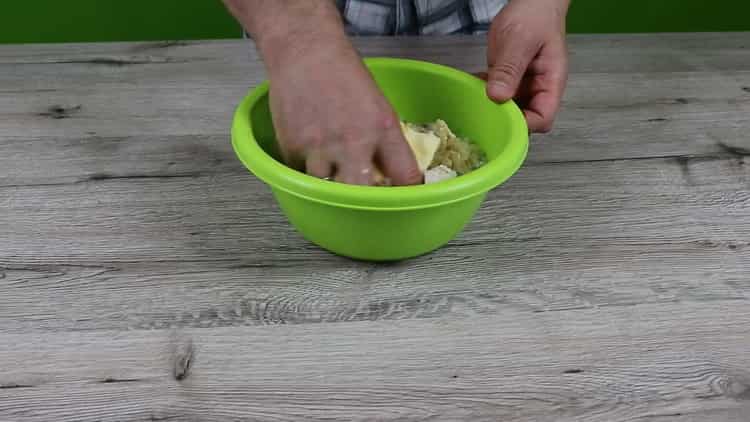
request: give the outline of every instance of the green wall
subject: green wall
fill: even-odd
[[[220,0],[1,0],[3,4],[0,8],[0,43],[120,41],[198,39],[241,37],[241,28],[225,10]]]
[[[712,1],[702,0],[572,0],[568,21],[569,32],[580,33],[657,32],[694,32],[717,31],[750,31],[750,0],[716,0]]]
[[[162,40],[217,38],[233,38],[241,36],[241,29],[228,14],[219,0],[2,0],[4,4],[0,8],[0,43]],[[574,33],[591,32],[739,31],[750,30],[750,0],[728,0],[708,2],[704,0],[573,0],[569,18],[569,31]]]

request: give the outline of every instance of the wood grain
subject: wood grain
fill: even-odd
[[[507,310],[498,315],[467,318],[292,326],[197,329],[179,331],[91,332],[3,335],[0,361],[12,363],[2,373],[2,383],[27,386],[0,390],[0,416],[5,420],[44,420],[54,411],[58,421],[145,420],[173,417],[179,420],[465,420],[568,421],[695,420],[700,416],[717,420],[716,415],[745,415],[750,406],[750,375],[747,349],[750,336],[750,313],[745,303],[719,302],[722,312],[698,305],[652,305],[539,314]],[[196,349],[191,375],[179,381],[174,378],[170,364],[175,343],[193,341]],[[684,323],[675,327],[676,313]]]
[[[706,71],[747,69],[748,47],[747,32],[720,32],[716,33],[661,33],[657,38],[651,34],[623,34],[569,35],[568,41],[572,58],[571,69],[574,73],[606,73]],[[58,44],[4,45],[0,52],[0,65],[54,64],[65,65],[65,69],[76,69],[76,65],[95,65],[101,68],[145,68],[151,65],[167,65],[194,61],[232,63],[246,63],[256,60],[257,56],[249,41],[205,41],[69,44],[62,47]],[[364,56],[376,56],[388,51],[391,56],[410,58],[433,56],[439,63],[455,66],[464,65],[481,69],[485,64],[486,41],[480,37],[467,36],[427,37],[362,37],[353,39],[355,45]],[[184,73],[206,77],[193,67],[182,67]]]
[[[199,43],[87,44],[66,47],[42,46],[5,47],[0,55],[0,138],[20,137],[23,142],[39,138],[120,138],[134,136],[218,135],[228,133],[233,109],[245,92],[265,78],[263,67],[251,45],[244,41]],[[663,35],[657,43],[645,36],[571,37],[571,76],[564,107],[555,134],[539,139],[541,147],[534,160],[582,160],[711,153],[719,152],[718,143],[750,149],[746,136],[750,96],[750,63],[747,34]],[[432,39],[358,40],[363,55],[408,57],[432,61],[472,71],[484,68],[484,41],[477,37],[449,37]],[[568,140],[576,140],[576,148],[569,147]],[[711,124],[720,119],[723,125]]]
[[[158,175],[117,173],[102,175],[78,183],[3,187],[6,212],[0,216],[0,223],[6,225],[4,253],[23,264],[46,263],[93,265],[107,263],[151,261],[155,255],[162,261],[224,261],[236,264],[261,265],[277,259],[340,262],[323,254],[314,253],[287,224],[266,188],[237,165],[231,173],[162,177]],[[748,243],[748,168],[744,157],[727,156],[695,158],[686,160],[660,159],[529,165],[507,184],[493,192],[473,224],[459,240],[459,244],[534,241],[556,248],[559,242],[589,240],[615,242],[610,248],[679,242],[723,245],[731,253],[743,253]],[[520,251],[516,256],[535,255]]]
[[[745,269],[750,257],[749,171],[741,156],[687,160],[661,159],[531,165],[491,195],[467,231],[444,249],[422,258],[391,266],[363,265],[329,255],[304,241],[286,222],[267,191],[248,175],[225,175],[219,184],[213,176],[164,178],[118,177],[70,184],[10,188],[6,210],[0,221],[8,229],[2,236],[5,254],[0,259],[5,294],[0,297],[0,323],[5,330],[123,329],[349,321],[432,317],[444,314],[459,316],[498,312],[507,307],[537,312],[552,310],[690,301],[743,300],[750,298],[750,280]]]
[[[184,42],[14,46],[0,48],[0,421],[287,421],[306,420],[483,421],[730,422],[750,420],[750,166],[746,163],[750,152],[750,34],[571,36],[571,76],[563,110],[553,134],[534,138],[527,165],[506,184],[492,192],[469,228],[447,247],[425,257],[390,265],[365,264],[335,257],[307,243],[286,223],[267,189],[243,168],[231,151],[228,133],[234,106],[246,91],[266,77],[260,60],[247,42]],[[484,67],[484,41],[473,37],[356,39],[362,54],[426,59],[474,72]]]
[[[572,75],[564,107],[554,133],[534,138],[531,161],[577,161],[722,153],[722,145],[750,150],[750,142],[745,135],[749,129],[746,117],[750,112],[750,93],[741,89],[750,84],[750,69],[728,75],[708,73],[660,74]],[[20,165],[27,165],[31,152],[47,157],[51,151],[46,144],[59,143],[94,147],[100,143],[111,144],[123,139],[129,142],[148,142],[180,136],[209,136],[202,148],[214,148],[228,144],[228,133],[234,108],[249,87],[243,84],[212,86],[152,86],[66,89],[46,94],[30,93],[0,96],[0,136],[28,146],[25,153],[11,152]],[[91,151],[82,151],[81,157],[90,156]]]

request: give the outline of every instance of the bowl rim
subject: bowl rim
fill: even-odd
[[[231,134],[233,148],[241,162],[258,178],[273,188],[304,199],[328,205],[361,210],[409,210],[435,207],[461,201],[477,195],[485,194],[511,177],[521,166],[527,155],[529,133],[523,113],[512,100],[497,104],[498,109],[507,108],[510,112],[510,141],[503,152],[478,169],[459,177],[450,180],[428,185],[385,187],[349,185],[317,178],[291,168],[273,158],[257,142],[250,124],[250,111],[257,102],[269,93],[270,83],[266,80],[248,93],[241,101],[234,114]],[[436,74],[485,91],[485,82],[473,75],[451,67],[419,60],[382,57],[371,57],[363,59],[368,69],[381,66],[406,68]]]

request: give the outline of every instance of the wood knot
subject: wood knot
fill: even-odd
[[[71,117],[72,115],[81,111],[83,106],[79,105],[68,107],[60,105],[53,105],[48,107],[46,111],[39,113],[40,116],[48,117],[54,119],[62,119]]]
[[[104,384],[117,383],[126,383],[139,382],[142,380],[140,379],[134,378],[130,379],[126,379],[118,378],[108,377],[100,381],[97,382],[100,383]]]
[[[155,50],[168,49],[174,47],[179,47],[188,46],[192,44],[186,41],[176,40],[171,41],[166,41],[150,42],[137,45],[131,48],[131,52],[142,52],[151,50]]]
[[[112,175],[104,173],[92,173],[88,178],[89,181],[99,181],[111,179],[114,177]]]
[[[19,384],[15,383],[12,383],[8,384],[0,384],[0,389],[17,389],[28,388],[32,388],[35,386],[31,385]]]
[[[176,345],[173,357],[173,376],[175,380],[180,381],[184,380],[189,376],[195,357],[195,351],[192,340],[190,339],[180,344]]]
[[[723,142],[718,142],[717,145],[720,149],[726,153],[736,157],[743,157],[750,156],[750,148],[741,147],[737,146],[730,145]]]
[[[736,400],[750,400],[750,384],[746,382],[735,379],[730,379],[724,386],[724,394],[727,396]]]
[[[731,398],[740,401],[750,401],[750,375],[741,370],[736,370],[736,372],[717,375],[711,382],[711,388],[713,393],[717,396],[721,396]]]

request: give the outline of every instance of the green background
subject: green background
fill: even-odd
[[[4,0],[0,10],[0,43],[116,41],[234,38],[242,36],[240,28],[228,14],[219,0],[22,0]],[[736,0],[708,1],[704,0],[573,0],[569,16],[569,31],[573,33],[628,32],[733,31],[750,30],[750,0]]]

